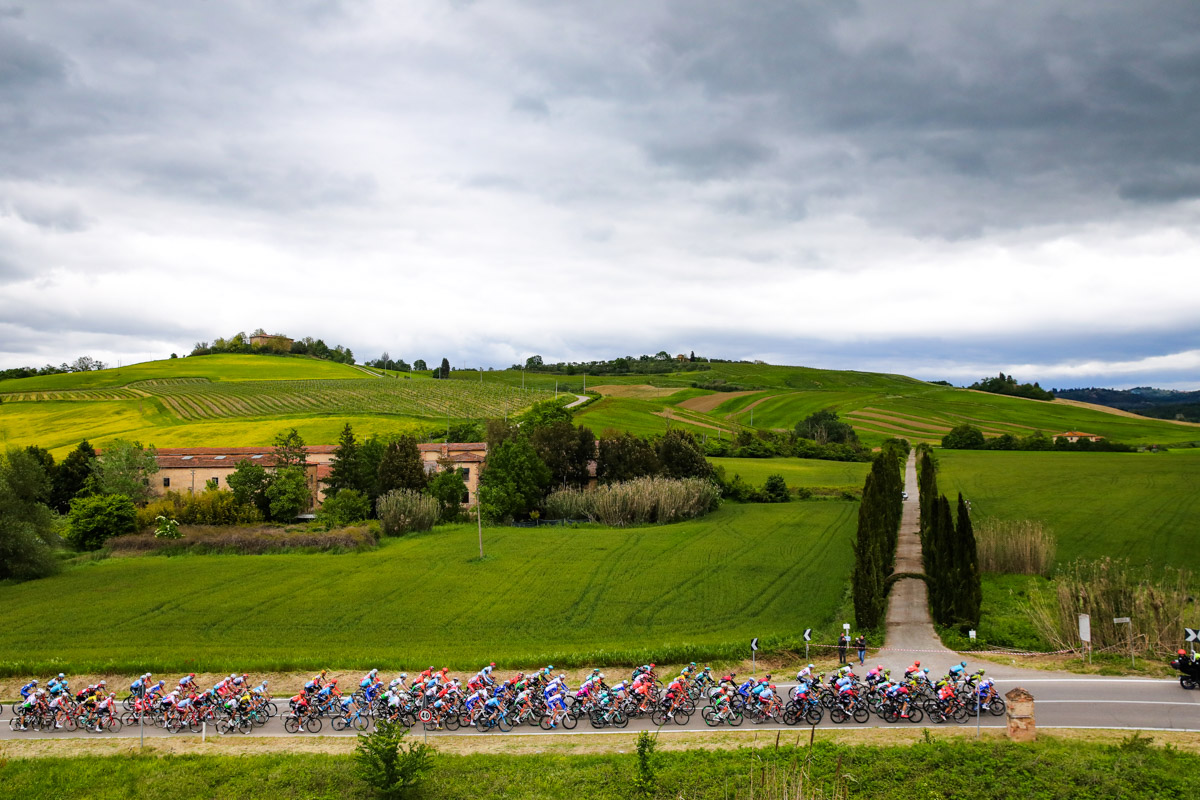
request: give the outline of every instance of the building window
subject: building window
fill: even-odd
[[[163,487],[169,487],[170,485],[170,478],[168,477],[164,477],[163,480]]]
[[[464,481],[469,481],[470,477],[470,468],[460,468],[459,473]]]

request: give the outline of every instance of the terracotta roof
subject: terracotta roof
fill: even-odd
[[[1077,431],[1067,431],[1067,432],[1056,434],[1056,437],[1068,437],[1072,436],[1077,437],[1090,437],[1103,438],[1096,434],[1088,433]]]
[[[160,455],[218,455],[222,454],[233,455],[244,454],[248,455],[259,454],[271,454],[274,450],[273,446],[259,446],[255,447],[165,447],[155,448]],[[333,453],[337,450],[337,445],[312,445],[304,447],[307,452],[317,454]]]
[[[187,456],[172,454],[166,454],[158,453],[156,460],[160,469],[176,468],[235,468],[242,460],[268,467],[274,466],[274,457],[269,453],[265,454],[260,458],[256,459],[244,454],[222,458],[210,455]]]
[[[417,446],[420,452],[447,452],[469,450],[486,450],[487,447],[486,443],[419,443]]]
[[[448,456],[448,459],[453,462],[464,462],[479,463],[485,461],[485,456],[469,452],[452,454]]]

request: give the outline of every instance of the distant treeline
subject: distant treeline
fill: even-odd
[[[87,356],[82,356],[69,364],[65,362],[58,366],[48,364],[41,368],[31,367],[22,367],[0,370],[0,380],[31,377],[45,375],[102,370],[108,368],[105,363]]]
[[[219,337],[212,342],[197,342],[189,355],[194,356],[222,353],[267,354],[289,354],[306,355],[339,363],[354,364],[355,358],[351,350],[340,345],[331,348],[319,338],[306,337],[292,341],[289,348],[285,337],[281,337],[264,345],[252,344],[245,332],[240,332],[227,339]],[[260,328],[251,336],[266,335]]]
[[[698,356],[693,352],[686,356],[673,356],[664,350],[654,355],[628,356],[598,361],[545,363],[540,355],[530,356],[524,365],[514,364],[511,368],[515,370],[524,370],[545,373],[572,375],[579,374],[600,375],[657,374],[685,371],[701,371],[710,369],[712,363],[751,363]]]
[[[1039,430],[1025,437],[1018,437],[1007,433],[997,437],[986,438],[981,430],[967,423],[956,427],[943,437],[941,444],[944,449],[974,450],[1066,451],[1071,452],[1135,452],[1136,448],[1130,445],[1103,439],[1094,442],[1084,437],[1073,443],[1063,436],[1051,439]]]

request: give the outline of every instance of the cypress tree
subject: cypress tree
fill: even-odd
[[[948,500],[942,494],[936,502],[937,513],[938,563],[936,571],[932,577],[937,588],[938,602],[934,612],[935,620],[944,625],[952,624],[958,618],[958,603],[957,590],[960,584],[958,546],[954,523]]]
[[[321,481],[326,485],[325,497],[333,497],[341,489],[356,489],[365,493],[360,469],[359,446],[350,423],[346,423],[340,436],[330,469],[330,475]]]
[[[976,542],[968,509],[961,493],[958,498],[956,535],[959,543],[959,615],[962,623],[977,626],[981,615],[982,592]]]

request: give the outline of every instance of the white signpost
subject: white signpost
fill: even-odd
[[[756,637],[751,640],[752,660],[752,674],[756,674],[756,652],[758,649],[758,638]]]
[[[1200,629],[1185,628],[1186,642],[1195,642],[1200,641]]]
[[[809,644],[811,641],[812,628],[806,628],[804,632],[803,637],[806,643],[806,654],[805,659],[807,663],[809,656]]]
[[[1089,659],[1089,663],[1091,663],[1091,644],[1090,621],[1090,615],[1086,614],[1079,614],[1079,634],[1081,641],[1087,644]]]

